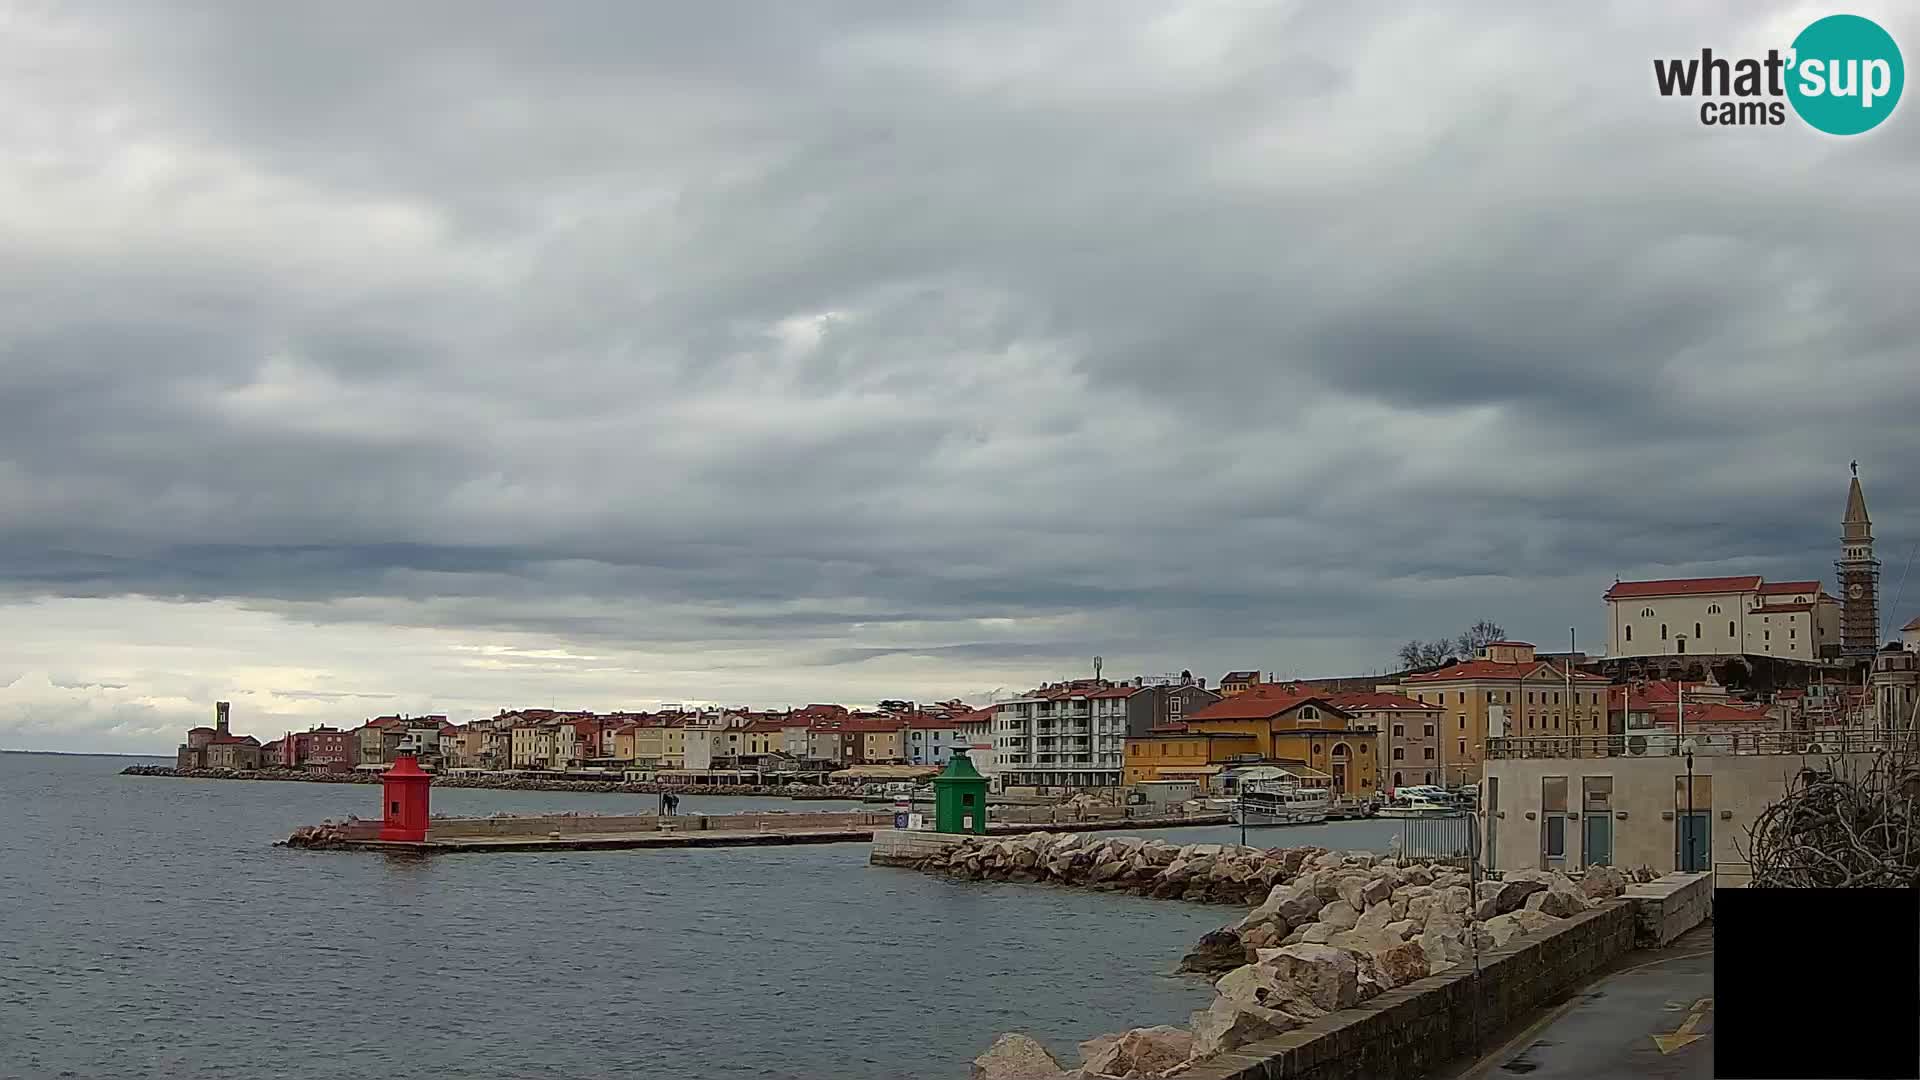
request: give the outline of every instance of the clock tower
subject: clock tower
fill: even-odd
[[[1837,583],[1842,593],[1841,646],[1843,655],[1871,656],[1877,648],[1879,636],[1877,590],[1880,563],[1874,558],[1871,524],[1858,476],[1857,461],[1851,465],[1852,473],[1843,520],[1842,555],[1835,565]]]

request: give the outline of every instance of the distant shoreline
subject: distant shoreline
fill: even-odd
[[[0,755],[20,755],[92,758],[143,758],[157,760],[168,760],[172,755],[135,753],[55,751],[15,749],[0,749]]]
[[[437,788],[461,788],[601,794],[657,795],[663,793],[730,796],[773,797],[820,801],[860,800],[864,794],[858,787],[784,786],[756,785],[712,785],[640,783],[619,781],[555,780],[536,778],[503,778],[458,774],[435,775],[432,785]],[[121,775],[158,778],[371,785],[381,783],[382,775],[376,772],[310,772],[292,769],[234,770],[222,769],[178,769],[170,766],[132,765],[121,770]]]

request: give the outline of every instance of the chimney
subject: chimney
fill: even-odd
[[[216,705],[216,734],[223,737],[229,735],[230,702],[218,701]]]

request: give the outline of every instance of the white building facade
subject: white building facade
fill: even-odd
[[[1102,680],[1079,680],[1045,687],[1030,695],[993,705],[991,727],[993,768],[1004,788],[1116,788],[1122,783],[1124,746],[1127,732],[1127,700],[1135,688],[1121,688]]]
[[[1661,657],[1692,654],[1769,656],[1808,662],[1829,657],[1839,649],[1841,605],[1815,581],[1766,582],[1759,576],[1734,577],[1618,582],[1606,593],[1609,657]]]

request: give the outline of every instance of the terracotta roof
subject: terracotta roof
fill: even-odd
[[[1605,598],[1649,597],[1754,591],[1760,588],[1763,579],[1756,575],[1748,576],[1657,580],[1632,582],[1618,581],[1605,593]]]
[[[1534,643],[1514,640],[1501,640],[1488,642],[1483,647],[1488,648],[1503,646],[1512,647],[1524,647],[1531,648],[1535,647]]]
[[[905,729],[907,723],[898,719],[887,717],[846,717],[820,720],[809,729],[818,732],[866,733],[873,732],[896,732]]]
[[[202,732],[213,733],[218,729],[208,726],[202,725],[188,729],[189,734]]]
[[[1822,587],[1820,581],[1789,581],[1787,582],[1767,582],[1761,585],[1758,591],[1764,595],[1820,593]]]
[[[1920,617],[1916,617],[1901,627],[1901,632],[1916,631],[1920,631]]]
[[[1349,712],[1384,711],[1441,711],[1442,705],[1424,703],[1400,694],[1373,692],[1369,693],[1349,693],[1332,695],[1327,699],[1337,707]]]
[[[1145,687],[1125,686],[1118,686],[1085,694],[1090,699],[1123,699],[1128,698],[1144,691]]]
[[[1478,679],[1520,679],[1544,668],[1554,679],[1564,679],[1566,670],[1549,661],[1540,660],[1523,662],[1500,662],[1485,660],[1473,660],[1427,673],[1407,676],[1403,681],[1410,683],[1427,683],[1463,681]],[[1571,675],[1574,681],[1583,683],[1606,682],[1606,678],[1575,670]]]
[[[1711,703],[1697,705],[1690,703],[1686,707],[1685,721],[1690,726],[1697,723],[1758,722],[1775,720],[1764,706]],[[1674,704],[1655,705],[1650,711],[1658,724],[1665,726],[1678,726],[1678,707]]]
[[[907,728],[921,730],[950,729],[956,727],[959,721],[952,717],[922,713],[908,714],[902,718]]]
[[[243,736],[228,735],[224,736],[217,736],[210,742],[217,745],[235,745],[246,744],[258,746],[258,740],[253,736]]]
[[[1260,684],[1244,692],[1211,704],[1187,716],[1188,721],[1251,719],[1270,719],[1309,703],[1313,703],[1346,717],[1346,712],[1331,703],[1329,698],[1312,691],[1299,689],[1289,684]]]

